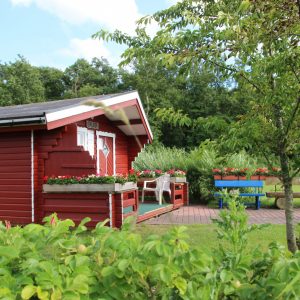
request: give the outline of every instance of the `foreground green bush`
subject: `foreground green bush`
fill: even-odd
[[[186,236],[184,227],[174,227],[169,233],[162,237],[154,235],[145,240],[133,232],[129,223],[125,224],[123,230],[115,230],[100,224],[89,233],[84,225],[88,218],[71,231],[75,224],[70,220],[60,221],[54,216],[46,218],[46,225],[29,224],[23,228],[0,224],[0,299],[168,299],[296,299],[300,293],[300,256],[298,252],[294,257],[275,244],[271,244],[267,252],[248,250],[247,243],[247,233],[260,228],[256,225],[248,226],[244,208],[231,201],[229,210],[222,211],[217,221],[220,244],[219,249],[212,249],[211,256],[196,249],[191,249],[185,241]]]

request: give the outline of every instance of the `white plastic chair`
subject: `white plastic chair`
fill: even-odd
[[[169,174],[165,174],[165,175],[159,177],[153,180],[149,181],[144,181],[144,185],[142,191],[142,202],[144,202],[144,195],[145,191],[151,191],[155,193],[156,199],[159,203],[160,206],[162,204],[162,200],[163,192],[165,191],[169,193],[171,199],[170,179],[170,175]],[[149,183],[154,183],[152,182],[156,182],[156,186],[154,187],[147,187],[148,182]]]

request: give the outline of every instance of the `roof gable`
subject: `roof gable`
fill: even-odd
[[[47,102],[13,106],[0,108],[0,127],[21,126],[25,124],[44,124],[48,130],[63,126],[72,123],[104,114],[112,121],[127,135],[147,135],[151,141],[153,136],[137,90],[125,93],[104,95]],[[139,124],[130,124],[135,122],[140,119]]]

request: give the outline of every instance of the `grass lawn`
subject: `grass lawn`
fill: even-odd
[[[211,224],[210,225],[198,224],[196,225],[186,225],[187,229],[188,239],[189,244],[193,247],[199,246],[203,251],[207,252],[211,252],[213,248],[218,248],[218,241],[216,231],[216,226]],[[249,234],[249,248],[253,249],[257,247],[262,250],[265,251],[270,243],[276,241],[286,247],[285,232],[285,225],[270,225],[260,230],[255,231]],[[147,236],[155,234],[162,235],[167,232],[171,228],[175,225],[153,225],[141,224],[136,226],[136,231],[146,238]]]

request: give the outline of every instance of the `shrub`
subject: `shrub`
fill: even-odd
[[[159,169],[163,171],[167,171],[173,169],[188,170],[190,162],[188,158],[188,154],[185,150],[176,148],[168,148],[163,146],[151,147],[153,146],[148,146],[141,152],[135,160],[133,164],[134,169],[141,171],[149,169],[152,170]]]
[[[46,225],[30,224],[23,228],[0,224],[0,299],[7,299],[118,299],[264,299],[297,299],[300,292],[300,254],[287,254],[279,245],[271,244],[267,252],[249,250],[247,238],[248,233],[261,227],[256,225],[248,225],[244,207],[237,204],[235,200],[229,200],[229,210],[221,211],[219,219],[215,221],[218,227],[218,236],[220,243],[218,249],[212,249],[210,254],[191,247],[186,243],[186,227],[175,227],[162,237],[153,235],[144,240],[132,230],[132,225],[128,219],[120,231],[106,227],[104,223],[100,223],[89,233],[84,225],[89,220],[85,218],[77,228],[71,220],[60,221],[55,215],[45,218]]]

